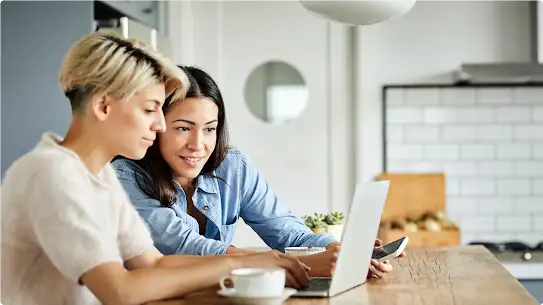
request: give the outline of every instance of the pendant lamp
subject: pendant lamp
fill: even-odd
[[[311,13],[319,17],[330,20],[353,26],[362,25],[368,25],[381,22],[403,15],[414,7],[416,0],[336,0],[299,0],[300,4]]]

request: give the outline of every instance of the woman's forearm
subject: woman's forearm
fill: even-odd
[[[236,255],[245,254],[253,254],[257,252],[255,251],[244,249],[238,248],[230,246],[227,250],[226,253],[227,254],[232,254]]]
[[[194,255],[168,255],[160,258],[156,265],[157,267],[170,268],[180,268],[192,265],[196,263],[212,263],[224,260],[225,257],[231,257],[227,255],[206,256]],[[226,254],[244,254],[255,253],[248,250],[239,249],[231,247],[229,249],[237,249],[232,252],[227,251]]]
[[[242,267],[240,261],[232,257],[227,256],[203,257],[185,257],[182,259],[165,259],[169,257],[167,255],[158,262],[157,268],[152,268],[140,269],[129,272],[128,280],[125,283],[127,290],[123,290],[129,295],[130,304],[140,304],[145,302],[182,296],[192,292],[210,287],[218,283],[221,277],[229,273],[231,270]]]

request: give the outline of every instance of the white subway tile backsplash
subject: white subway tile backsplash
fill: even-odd
[[[512,136],[512,127],[507,125],[499,125],[483,125],[478,128],[478,139],[481,141],[485,141],[506,140],[511,140]]]
[[[429,107],[425,108],[424,119],[426,124],[444,124],[467,123],[491,123],[495,122],[495,110],[490,107],[480,108],[472,108],[474,107],[466,108],[438,107]]]
[[[461,143],[470,142],[475,142],[478,138],[477,130],[477,126],[471,125],[444,125],[442,128],[442,137],[444,142],[463,142]]]
[[[456,109],[448,107],[450,108],[428,108],[424,109],[424,122],[427,124],[434,124],[457,123],[457,113]]]
[[[543,122],[543,107],[534,107],[532,113],[532,120],[535,122],[539,122],[539,123]],[[543,105],[543,96],[541,102]]]
[[[491,232],[495,230],[495,218],[492,216],[463,216],[460,221],[460,225],[462,232]]]
[[[471,242],[477,241],[478,240],[477,233],[468,233],[462,232],[462,234],[460,236],[460,240],[461,244],[468,244]]]
[[[459,159],[459,146],[450,144],[434,145],[429,144],[424,146],[423,154],[423,158],[430,160],[454,160]]]
[[[494,241],[506,241],[516,239],[526,242],[540,241],[543,237],[543,87],[532,88],[498,87],[465,88],[419,88],[387,89],[386,111],[387,171],[392,172],[444,172],[446,180],[447,213],[450,218],[458,223],[462,231],[462,243],[475,240]]]
[[[513,92],[511,88],[476,88],[476,103],[481,104],[511,104],[513,101]]]
[[[424,122],[424,112],[422,108],[394,107],[389,107],[386,111],[386,119],[388,123],[396,123],[403,124],[416,123],[420,123]]]
[[[483,177],[508,177],[513,175],[514,171],[514,163],[510,162],[490,161],[481,161],[479,163],[478,174]]]
[[[395,106],[402,105],[403,103],[403,96],[404,90],[400,88],[391,88],[386,91],[386,105],[389,106]]]
[[[497,159],[502,160],[519,160],[530,159],[532,154],[532,148],[530,144],[515,143],[509,142],[511,143],[501,143],[496,145],[497,151]]]
[[[534,161],[523,161],[519,162],[515,162],[515,175],[521,177],[543,177],[543,162],[541,161],[538,162]]]
[[[386,171],[392,173],[398,173],[405,172],[405,162],[407,161],[401,160],[387,160],[386,165]]]
[[[455,123],[491,123],[495,122],[495,109],[488,107],[483,108],[460,108],[456,109],[456,118]]]
[[[527,244],[530,246],[534,247],[538,245],[541,241],[542,239],[542,235],[541,233],[533,232],[521,232],[515,234],[515,240],[517,240]],[[513,239],[509,239],[510,242]]]
[[[499,123],[531,123],[531,109],[527,107],[501,107],[496,109],[496,121]]]
[[[533,158],[537,160],[539,159],[543,159],[543,144],[536,143],[538,144],[532,144],[533,151],[532,149]]]
[[[496,184],[497,190],[497,194],[502,195],[531,195],[531,180],[527,179],[515,178],[517,179],[497,179]]]
[[[438,126],[415,125],[413,126],[406,126],[405,131],[405,143],[434,143],[438,141],[440,137],[440,130]]]
[[[532,182],[532,193],[535,195],[543,195],[543,179],[533,179]]]
[[[413,89],[404,91],[404,103],[408,105],[437,105],[439,102],[439,90],[436,88],[417,88]]]
[[[517,214],[524,213],[532,213],[539,212],[543,213],[543,196],[538,196],[540,197],[516,197],[515,199],[514,208],[515,206],[515,211]]]
[[[387,143],[391,143],[398,144],[403,142],[403,135],[404,125],[400,124],[387,124],[386,127],[386,139]]]
[[[500,197],[494,196],[492,197],[478,197],[477,208],[479,214],[487,215],[498,214],[503,214],[510,213],[514,211],[514,206],[512,198],[508,197]]]
[[[446,209],[447,207],[447,213],[458,214],[474,214],[477,210],[477,201],[476,197],[468,197],[451,196],[447,198]]]
[[[404,167],[406,172],[413,173],[422,173],[437,172],[441,172],[443,171],[443,167],[442,162],[438,161],[406,161]]]
[[[444,105],[467,105],[475,103],[475,90],[472,88],[446,88],[441,90],[440,95],[440,102]]]
[[[496,227],[497,231],[514,232],[529,232],[531,229],[531,219],[530,215],[516,216],[505,216],[499,215],[496,219]]]
[[[543,232],[543,214],[535,214],[537,215],[533,215],[532,222],[533,220],[533,230],[538,232]],[[541,233],[539,235],[541,239]]]
[[[453,196],[460,195],[460,179],[455,177],[453,177],[445,176],[446,190],[446,195],[449,196]]]
[[[446,176],[459,176],[463,177],[470,176],[477,176],[477,162],[471,161],[449,161],[444,163],[443,169]]]
[[[478,241],[499,242],[510,241],[516,238],[516,234],[515,233],[507,232],[486,232],[484,233],[478,233],[477,235],[477,239]]]
[[[460,181],[460,191],[461,195],[467,195],[465,196],[474,195],[494,195],[496,192],[496,184],[494,179],[479,178],[462,178]]]
[[[466,160],[493,160],[496,154],[494,145],[490,144],[462,144],[460,147],[461,159]],[[472,133],[476,136],[476,131]]]
[[[520,88],[515,88],[513,89],[514,97],[514,103],[517,104],[537,104],[541,105],[543,101],[543,88],[539,87],[535,88],[522,88],[518,87]]]
[[[400,160],[404,159],[419,160],[423,157],[423,145],[395,144],[388,144],[387,147],[387,157],[392,160]]]
[[[516,126],[513,126],[513,138],[516,140],[543,140],[543,125],[520,125]]]

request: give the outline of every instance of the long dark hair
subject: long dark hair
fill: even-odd
[[[185,98],[207,98],[215,102],[218,108],[218,118],[216,146],[208,161],[204,165],[200,175],[218,178],[213,175],[214,170],[221,164],[226,157],[228,149],[228,131],[225,113],[225,109],[222,95],[217,85],[210,75],[198,68],[190,66],[179,66],[187,75],[190,83],[191,84]],[[152,198],[160,201],[162,206],[171,206],[175,201],[178,195],[174,180],[172,169],[160,154],[158,139],[155,142],[148,150],[143,159],[134,161],[147,172],[140,175],[136,172],[136,180],[141,190]],[[183,101],[171,101],[167,100],[162,108],[165,115],[174,104]],[[146,173],[150,176],[152,183],[142,177],[147,177]]]

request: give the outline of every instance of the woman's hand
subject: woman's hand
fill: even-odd
[[[308,271],[311,269],[307,265],[303,263],[296,257],[284,254],[278,251],[274,250],[273,251],[261,252],[233,257],[245,268],[277,268],[277,267],[285,269],[287,283],[294,288],[301,288],[306,287],[309,283]]]
[[[388,260],[384,262],[378,262],[377,260],[373,259],[372,258],[367,277],[370,278],[380,278],[384,277],[387,273],[389,273],[393,271],[393,267],[392,266]],[[382,245],[382,241],[380,239],[376,239],[374,246],[378,247]],[[406,256],[406,252],[402,250],[402,253],[397,257],[402,257]]]
[[[327,246],[325,251],[319,253],[303,256],[298,256],[299,260],[312,269],[308,272],[310,277],[332,277],[335,267],[339,251],[339,243],[333,243],[336,245]]]

